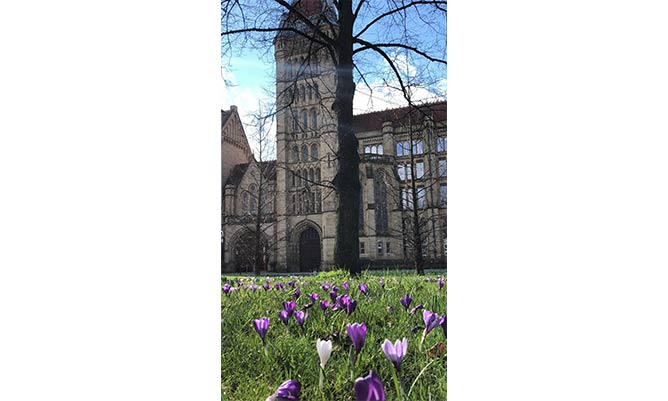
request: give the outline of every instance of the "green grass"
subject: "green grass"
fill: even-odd
[[[408,293],[414,298],[410,308],[420,304],[442,316],[446,311],[447,280],[441,292],[435,281],[424,281],[435,276],[397,275],[383,275],[386,283],[384,290],[379,284],[379,275],[375,273],[352,279],[344,272],[339,271],[298,278],[270,277],[272,288],[266,292],[261,286],[267,277],[244,278],[244,284],[251,284],[251,280],[261,287],[255,291],[239,289],[228,294],[221,293],[221,348],[221,380],[223,400],[236,401],[265,400],[280,384],[289,379],[298,379],[302,387],[300,400],[305,401],[339,401],[354,400],[353,382],[355,378],[368,375],[370,369],[374,370],[383,382],[388,400],[398,400],[392,373],[394,368],[381,350],[381,343],[387,338],[393,342],[404,337],[408,339],[408,352],[401,366],[401,381],[406,394],[418,377],[408,400],[445,400],[447,394],[446,355],[434,360],[425,351],[439,342],[447,343],[441,328],[437,327],[426,338],[422,352],[418,348],[423,328],[422,309],[411,316],[398,301]],[[303,333],[293,316],[287,328],[278,317],[283,301],[295,300],[292,289],[286,283],[292,279],[299,283],[301,295],[297,302],[297,310],[301,310],[309,301],[307,293],[317,292],[320,298],[309,310]],[[332,299],[320,286],[325,280],[339,287],[338,295],[346,294],[359,303],[349,318],[344,311],[328,311],[323,314],[318,301]],[[367,324],[367,337],[351,377],[350,351],[352,346],[345,329],[345,323]],[[335,332],[339,333],[338,339],[334,339],[332,355],[325,368],[325,384],[323,393],[319,388],[319,360],[315,344],[317,338],[326,339]],[[267,338],[268,357],[264,354],[261,340],[253,328],[252,320],[267,316],[270,320]],[[360,281],[368,284],[369,296],[365,297],[357,288]],[[286,284],[284,291],[274,289],[273,284],[279,280]],[[343,290],[341,284],[347,280],[351,286],[348,291]],[[236,278],[232,281],[224,281],[236,287]],[[395,309],[388,312],[388,304]],[[410,331],[417,326],[415,333]]]

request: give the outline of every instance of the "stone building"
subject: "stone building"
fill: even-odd
[[[244,149],[225,150],[231,144],[223,139],[223,272],[253,270],[248,258],[249,243],[260,243],[267,252],[263,266],[268,270],[288,272],[317,270],[331,267],[334,257],[336,225],[336,194],[330,184],[336,173],[337,121],[332,109],[336,84],[334,70],[325,51],[297,34],[283,32],[274,39],[276,70],[276,161],[261,163],[245,152],[247,140]],[[368,267],[392,267],[405,264],[413,249],[411,230],[414,206],[418,209],[422,235],[423,252],[427,265],[443,267],[446,261],[447,155],[446,102],[422,105],[418,109],[400,108],[353,116],[353,129],[359,142],[361,194],[360,211],[360,260]],[[302,11],[316,25],[326,24],[323,19],[336,20],[331,4],[320,0],[300,1]],[[300,21],[286,13],[281,24],[299,28]],[[228,112],[238,117],[235,106]],[[225,159],[232,153],[235,158]]]

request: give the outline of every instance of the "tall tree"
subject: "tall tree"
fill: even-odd
[[[409,90],[400,73],[399,50],[411,55],[416,62],[415,66],[426,82],[435,82],[444,75],[446,62],[445,43],[445,26],[447,1],[369,0],[221,0],[222,53],[227,55],[249,48],[268,49],[275,36],[283,32],[298,35],[319,49],[324,49],[335,69],[336,80],[335,95],[332,110],[337,120],[337,172],[333,182],[338,196],[336,242],[334,254],[335,264],[354,273],[359,273],[359,196],[360,192],[358,143],[352,129],[353,103],[357,81],[366,85],[379,79],[388,82],[396,82],[408,104],[412,104]],[[379,62],[385,63],[388,68],[378,68]],[[287,25],[286,20],[296,22]]]

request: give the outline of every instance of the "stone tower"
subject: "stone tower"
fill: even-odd
[[[336,119],[332,109],[336,85],[335,74],[329,50],[295,32],[283,31],[276,36],[274,42],[276,67],[277,175],[277,271],[310,271],[332,263],[336,228],[336,196],[331,187],[336,170],[335,156],[337,147],[336,134],[337,130]],[[293,6],[313,24],[330,33],[336,28],[336,12],[331,0],[293,0]],[[314,34],[307,24],[294,13],[285,13],[282,17],[281,26],[295,29],[310,37]]]

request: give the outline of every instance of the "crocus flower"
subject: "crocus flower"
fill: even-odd
[[[405,336],[402,341],[398,340],[397,339],[394,345],[386,338],[381,348],[386,356],[394,365],[397,370],[399,370],[402,361],[406,354],[408,344]]]
[[[323,291],[329,291],[330,287],[331,286],[327,283],[324,283],[322,286]]]
[[[248,290],[249,286],[248,285],[244,285],[243,288],[243,290]]]
[[[386,401],[383,385],[380,379],[372,369],[368,376],[355,379],[354,386],[356,397],[356,401]]]
[[[270,289],[270,285],[267,283],[266,283],[262,285],[262,288],[266,291]]]
[[[296,302],[294,301],[287,301],[282,303],[285,311],[287,311],[289,317],[291,317],[293,314],[296,307]]]
[[[329,301],[323,300],[324,301],[320,301],[320,305],[323,311],[326,311],[330,304]]]
[[[445,283],[441,280],[438,281],[439,290],[441,290],[443,288],[444,284]]]
[[[445,317],[440,317],[437,313],[427,310],[423,310],[423,318],[425,325],[425,334],[426,336],[429,332],[443,323]]]
[[[382,278],[380,281],[379,279],[379,285],[382,287],[380,288],[384,288],[385,284],[385,282]]]
[[[334,290],[331,290],[329,294],[332,301],[332,302],[336,302],[337,294],[338,293]]]
[[[269,318],[265,317],[261,317],[263,318],[253,320],[253,324],[255,329],[261,338],[264,346],[265,343],[265,336],[267,332],[269,324]]]
[[[352,342],[355,349],[356,354],[360,354],[359,353],[364,344],[366,336],[367,331],[367,327],[364,323],[358,324],[360,323],[355,323],[351,324],[347,324],[346,328],[347,328],[348,335]]]
[[[350,315],[356,308],[357,302],[354,300],[350,300],[346,306],[346,310],[347,316],[351,316]]]
[[[266,401],[298,401],[300,393],[301,387],[300,383],[296,380],[288,380],[280,385],[276,392],[266,399]]]
[[[278,312],[279,319],[285,324],[288,325],[288,321],[290,316],[286,310],[282,310]]]
[[[303,325],[308,316],[308,312],[300,311],[295,311],[294,314],[296,320],[298,324],[302,327],[303,327]]]
[[[293,280],[289,281],[288,284],[289,286],[294,288],[295,284],[295,281]]]
[[[364,283],[360,283],[358,287],[361,292],[366,296],[368,296],[368,289],[366,284]]]
[[[231,290],[231,286],[229,284],[225,284],[222,286],[222,290],[225,294],[229,294],[230,290]]]
[[[258,285],[254,284],[250,286],[250,289],[254,291],[256,291],[259,287]]]
[[[409,314],[413,315],[414,314],[419,310],[424,308],[424,306],[423,304],[419,304],[410,310]]]
[[[274,289],[277,290],[282,289],[283,285],[283,283],[279,282],[278,282],[274,284]]]
[[[323,370],[329,359],[331,355],[332,349],[332,342],[329,340],[325,340],[317,339],[316,346],[317,350],[320,360],[320,365]]]
[[[315,302],[319,297],[320,296],[316,293],[312,293],[307,295],[309,299],[313,302]]]
[[[404,309],[408,309],[409,306],[412,301],[412,297],[409,296],[411,295],[405,295],[404,297],[400,299],[400,303],[406,308]]]
[[[347,291],[349,288],[349,283],[347,282],[343,282],[342,284],[342,288]]]
[[[447,339],[447,317],[445,314],[442,318],[442,322],[441,327],[442,327],[445,338]]]
[[[294,294],[293,294],[295,298],[299,298],[301,294],[301,292],[299,288],[297,288],[294,290]]]

